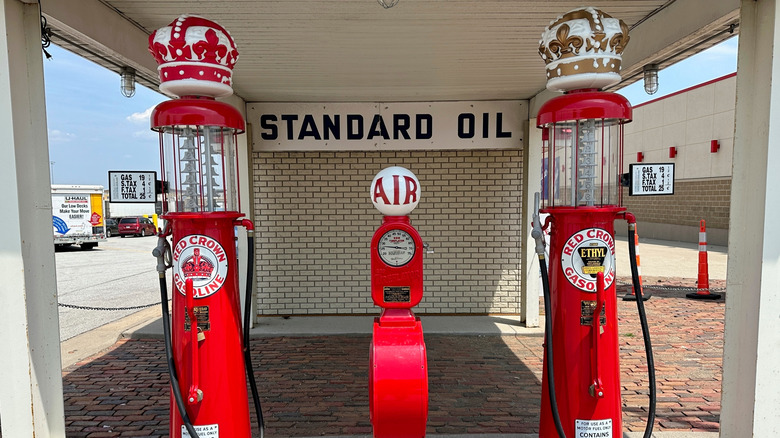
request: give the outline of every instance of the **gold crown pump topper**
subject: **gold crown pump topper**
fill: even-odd
[[[211,20],[193,15],[182,15],[168,25],[153,32],[149,38],[149,50],[157,61],[162,92],[180,97],[156,105],[151,116],[151,128],[159,133],[161,165],[164,230],[160,232],[154,253],[158,258],[167,360],[171,380],[170,437],[251,438],[246,381],[249,379],[262,436],[262,417],[249,352],[248,325],[250,318],[253,257],[253,224],[241,214],[238,174],[238,135],[245,131],[244,119],[236,109],[214,98],[232,95],[232,70],[238,58],[235,42],[224,28]],[[241,323],[235,228],[246,227],[248,260],[245,311]],[[172,267],[173,309],[169,320],[165,271]]]
[[[543,226],[536,213],[533,231],[545,289],[545,347],[542,402],[540,420],[540,438],[582,437],[622,438],[621,388],[619,371],[614,228],[614,220],[622,218],[629,222],[629,242],[634,243],[635,218],[622,207],[621,181],[624,125],[632,120],[632,107],[623,96],[601,90],[620,81],[621,55],[629,40],[628,28],[624,22],[595,8],[574,9],[552,21],[542,34],[539,52],[546,65],[547,89],[565,93],[546,102],[537,114],[537,126],[543,130],[543,177],[541,194],[537,194],[537,211],[542,201],[541,213],[549,215]],[[644,317],[643,299],[638,299],[648,354],[648,365],[651,375],[651,410],[646,438],[652,430],[655,392],[651,350]],[[544,230],[550,229],[549,276],[545,256]],[[636,274],[635,281],[636,296],[642,297]]]

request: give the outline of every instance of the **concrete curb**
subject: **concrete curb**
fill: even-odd
[[[310,316],[284,318],[280,317],[263,317],[250,331],[250,338],[270,337],[297,337],[334,335],[343,336],[370,336],[372,331],[374,315],[363,315],[361,316],[324,316],[320,317]],[[543,327],[525,327],[518,316],[440,316],[428,315],[421,317],[425,335],[464,335],[469,336],[480,335],[506,335],[539,337],[543,336],[544,331]],[[159,318],[144,325],[139,325],[123,332],[124,337],[134,339],[162,339],[162,322]]]
[[[159,320],[160,310],[158,305],[127,316],[118,320],[86,332],[61,342],[61,365],[63,369],[109,348],[126,332],[131,333],[149,324],[157,316]]]

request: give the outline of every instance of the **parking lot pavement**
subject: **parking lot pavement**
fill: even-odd
[[[131,309],[126,308],[158,303],[160,298],[156,269],[156,262],[151,252],[157,241],[155,237],[146,237],[110,238],[91,251],[83,251],[76,247],[60,249],[55,252],[57,276],[57,288],[59,305],[60,339],[65,341],[84,333],[94,330],[138,312],[141,308]]]

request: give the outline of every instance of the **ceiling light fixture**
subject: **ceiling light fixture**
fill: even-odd
[[[659,85],[658,80],[658,64],[648,64],[643,67],[644,81],[644,89],[646,93],[650,95],[655,94],[658,90]]]
[[[135,79],[136,75],[134,69],[129,67],[122,67],[120,75],[121,83],[121,92],[124,97],[130,98],[134,96],[135,92]]]
[[[397,4],[399,0],[387,0],[389,1],[381,0],[377,0],[380,5],[384,8],[387,9],[391,8]]]

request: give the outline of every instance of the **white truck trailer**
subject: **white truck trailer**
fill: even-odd
[[[80,245],[81,249],[90,250],[106,240],[106,233],[103,208],[103,199],[104,187],[99,185],[52,185],[51,191],[52,195],[53,228],[54,242],[55,246],[62,246],[74,244]]]

